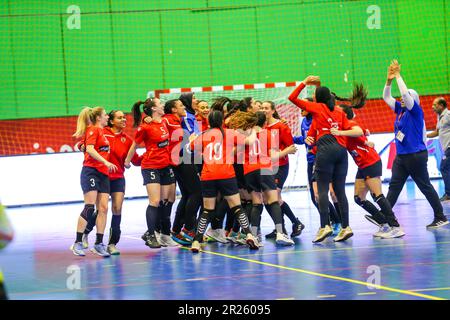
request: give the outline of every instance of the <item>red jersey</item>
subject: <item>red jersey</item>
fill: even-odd
[[[183,140],[183,130],[181,124],[181,118],[174,114],[167,114],[163,116],[163,121],[166,125],[168,129],[170,137],[169,142],[170,165],[175,166],[180,165],[180,153],[181,143]]]
[[[201,134],[199,138],[193,143],[191,143],[191,149],[197,147],[197,141],[201,141],[201,146],[203,158],[203,166],[201,174],[201,181],[214,180],[230,179],[235,177],[235,173],[233,165],[235,140],[235,136],[233,130],[229,129],[224,129],[224,136],[219,129],[215,128]]]
[[[136,144],[145,143],[146,152],[143,155],[141,166],[144,169],[160,169],[168,166],[170,158],[169,155],[169,132],[164,120],[160,123],[153,121],[148,124],[145,123],[140,125],[135,135],[135,140]]]
[[[358,168],[365,168],[379,161],[381,159],[375,149],[370,147],[365,144],[368,140],[364,134],[363,136],[355,138],[356,137],[347,137],[347,148],[350,154],[353,158]],[[349,120],[351,127],[358,126],[366,133],[366,129],[353,120]]]
[[[209,129],[209,125],[208,120],[207,118],[203,118],[200,114],[196,115],[196,119],[198,123],[198,126],[201,132],[204,132]]]
[[[330,134],[330,129],[334,127],[339,130],[347,130],[351,129],[347,118],[344,112],[340,108],[336,108],[332,111],[323,103],[316,103],[298,99],[298,96],[305,87],[305,83],[301,83],[289,96],[289,100],[297,106],[303,110],[305,110],[312,114],[314,121],[316,121],[317,135],[317,142],[324,135]],[[345,137],[341,136],[335,136],[336,140],[341,146],[346,147],[346,141]]]
[[[285,124],[278,120],[276,122],[265,127],[271,134],[271,140],[272,146],[271,144],[271,148],[277,151],[281,151],[290,146],[294,144],[292,134],[289,126]],[[274,164],[274,166],[283,166],[289,164],[289,159],[288,155],[278,159]]]
[[[115,180],[120,178],[124,178],[124,172],[125,170],[124,163],[133,141],[128,135],[123,132],[118,133],[114,133],[110,127],[104,127],[103,132],[104,136],[108,139],[110,146],[110,152],[109,161],[118,167],[116,172],[111,172],[109,175],[110,180]],[[132,159],[132,163],[137,166],[140,166],[142,159],[136,152]]]
[[[102,128],[94,126],[89,126],[86,131],[84,139],[86,148],[89,145],[94,145],[94,149],[106,160],[109,161],[110,151],[110,145],[108,139],[104,136]],[[83,166],[92,167],[96,169],[100,172],[106,175],[109,175],[109,171],[106,165],[98,161],[93,158],[85,151]]]
[[[244,175],[259,169],[267,169],[272,170],[272,163],[270,155],[271,143],[271,135],[268,130],[264,129],[258,133],[256,141],[251,145],[245,145],[245,161],[243,166],[244,170]]]
[[[315,139],[315,143],[317,142],[317,131],[315,126],[314,117],[313,120],[307,134],[308,137],[311,137]],[[314,145],[310,152],[315,155],[317,154],[317,145],[315,144]]]

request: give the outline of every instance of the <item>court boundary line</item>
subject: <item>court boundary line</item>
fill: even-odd
[[[325,274],[307,270],[296,268],[279,265],[261,261],[259,261],[221,253],[201,250],[200,252],[203,253],[215,255],[227,258],[244,261],[248,262],[281,269],[286,270],[297,272],[328,279],[351,283],[365,286],[366,288],[369,284],[373,288],[391,292],[394,292],[403,294],[422,298],[432,300],[447,300],[447,299],[439,297],[423,294],[418,293],[407,290],[398,289],[386,286],[371,284],[358,280],[342,277]],[[191,250],[186,247],[181,247],[184,249]]]

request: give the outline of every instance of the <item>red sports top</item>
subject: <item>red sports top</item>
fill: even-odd
[[[309,129],[307,135],[307,137],[311,137],[315,139],[315,143],[313,147],[310,152],[315,155],[317,154],[317,144],[316,146],[317,138],[317,131],[315,125],[314,118],[313,121],[312,121]]]
[[[347,137],[347,148],[350,154],[353,158],[357,166],[362,169],[374,164],[380,160],[379,156],[375,149],[370,147],[365,144],[368,140],[366,136],[365,135],[356,138],[354,137]],[[366,129],[353,120],[349,120],[351,127],[358,126],[366,133]]]
[[[142,169],[160,169],[169,166],[169,132],[164,121],[160,122],[153,121],[148,124],[145,123],[140,125],[137,130],[135,136],[135,142],[138,144],[145,143],[146,152],[144,153],[141,165]]]
[[[235,177],[235,172],[233,166],[235,140],[235,135],[232,129],[224,129],[224,137],[219,129],[215,128],[202,133],[191,145],[192,150],[197,147],[197,143],[201,141],[201,146],[203,158],[203,166],[201,174],[201,181],[214,180],[230,179]]]
[[[197,114],[196,117],[197,123],[198,121],[198,126],[201,132],[203,132],[209,129],[209,125],[208,120],[207,118],[203,118],[200,114]]]
[[[307,111],[313,115],[313,119],[316,121],[317,135],[317,142],[324,135],[330,134],[330,129],[334,127],[339,130],[347,130],[351,129],[347,118],[344,112],[336,107],[332,112],[324,103],[316,103],[298,99],[298,96],[303,89],[305,88],[305,84],[303,82],[290,94],[289,99],[290,101],[300,108]],[[336,140],[341,146],[346,147],[346,141],[345,137],[341,136],[335,136]]]
[[[245,175],[259,169],[265,169],[272,170],[272,163],[270,155],[271,141],[271,133],[267,130],[264,129],[257,134],[257,138],[255,142],[251,145],[245,145],[245,161],[243,166]]]
[[[84,140],[86,147],[89,145],[94,145],[94,149],[106,160],[109,161],[110,153],[110,145],[108,139],[104,136],[102,128],[95,126],[89,126],[86,131]],[[106,165],[98,161],[93,158],[85,151],[83,166],[96,168],[100,172],[106,175],[109,175],[109,171]]]
[[[292,134],[289,126],[285,124],[278,120],[272,124],[265,127],[271,134],[271,142],[276,145],[270,146],[277,151],[281,151],[290,146],[294,144]],[[281,158],[274,162],[274,166],[283,166],[289,163],[289,159],[288,155]],[[276,141],[278,140],[278,146],[276,142]]]
[[[124,178],[124,170],[125,172],[124,162],[127,156],[129,150],[132,144],[132,139],[126,134],[123,131],[119,133],[114,133],[110,127],[104,127],[103,132],[104,136],[108,139],[110,146],[110,152],[109,161],[117,166],[118,170],[115,172],[111,172],[109,175],[110,180],[115,180],[120,178]],[[142,159],[136,152],[132,159],[132,163],[136,166],[140,166]]]
[[[181,124],[181,118],[174,114],[167,114],[163,116],[163,121],[166,125],[168,129],[170,137],[169,142],[170,165],[175,166],[180,165],[180,153],[181,143],[183,140],[183,130]]]

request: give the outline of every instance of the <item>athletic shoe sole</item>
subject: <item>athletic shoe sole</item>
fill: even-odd
[[[85,256],[85,253],[81,254],[78,254],[75,250],[74,252],[74,248],[73,244],[70,248],[70,249],[73,253],[75,256]]]
[[[110,254],[106,254],[108,255],[100,253],[93,248],[90,250],[90,251],[95,254],[97,255],[105,258],[110,257]]]
[[[276,244],[278,245],[287,246],[292,246],[296,244],[288,241],[282,240],[276,240]]]
[[[312,242],[314,243],[318,243],[323,241],[332,234],[332,231],[330,231],[321,238],[313,240]]]
[[[349,234],[347,234],[344,238],[340,239],[333,239],[334,242],[341,242],[346,240],[350,238],[355,234],[351,233]]]
[[[246,239],[246,244],[248,245],[251,250],[258,250],[259,248],[252,239],[248,239],[247,241]]]
[[[450,222],[448,221],[446,221],[441,224],[437,226],[427,226],[427,229],[437,229],[449,224]]]

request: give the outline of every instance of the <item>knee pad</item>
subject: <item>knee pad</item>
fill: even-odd
[[[363,202],[359,196],[355,195],[354,198],[355,203],[360,206],[364,205],[363,204]]]
[[[92,204],[86,204],[83,210],[80,215],[84,220],[89,221],[90,221],[93,216],[94,216],[95,206]]]

